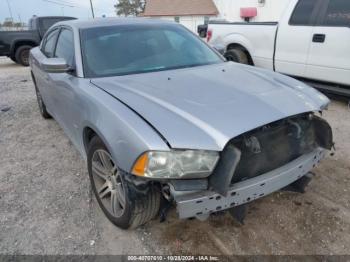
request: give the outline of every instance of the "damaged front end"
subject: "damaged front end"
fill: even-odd
[[[242,205],[286,187],[308,176],[309,172],[316,166],[325,155],[325,150],[331,150],[334,144],[331,127],[326,121],[311,113],[290,117],[265,125],[234,138],[229,142],[221,153],[219,162],[208,180],[204,179],[192,181],[177,181],[170,184],[170,193],[176,203],[180,218],[196,217],[200,219],[205,219],[211,213]]]

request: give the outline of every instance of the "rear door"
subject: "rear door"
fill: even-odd
[[[42,69],[41,66],[40,61],[38,61],[38,65],[34,65],[34,71],[36,78],[37,87],[39,88],[41,96],[42,96],[46,106],[48,110],[51,114],[56,115],[53,109],[53,105],[52,94],[50,93],[52,89],[51,77],[49,73]],[[59,28],[55,28],[48,33],[43,40],[41,47],[41,51],[42,55],[41,59],[48,58],[53,58],[57,39],[59,32]],[[36,66],[40,68],[39,70],[36,70]]]
[[[286,16],[281,20],[277,34],[275,60],[275,70],[282,73],[297,76],[304,77],[306,72],[307,60],[313,32],[313,28],[320,10],[322,1],[318,0],[299,0],[295,6],[290,17]]]
[[[350,0],[325,0],[316,25],[313,30],[313,36],[310,48],[307,66],[306,75],[304,75],[308,78],[347,85],[350,85]]]

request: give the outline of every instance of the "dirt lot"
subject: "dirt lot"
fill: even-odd
[[[286,192],[273,194],[250,205],[248,217],[244,226],[240,226],[228,215],[213,216],[207,221],[187,220],[181,221],[177,219],[175,210],[171,211],[168,219],[164,224],[156,220],[134,231],[122,231],[115,227],[104,217],[91,193],[85,162],[81,158],[55,121],[42,119],[37,107],[33,84],[30,78],[29,69],[16,65],[7,59],[0,59],[0,254],[180,254],[350,254],[350,110],[346,102],[333,101],[329,110],[323,115],[333,125],[337,151],[335,156],[326,158],[315,171],[317,175],[310,185],[306,194],[299,194]],[[4,107],[10,107],[6,112],[1,111]]]

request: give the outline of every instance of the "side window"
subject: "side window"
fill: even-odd
[[[312,15],[314,11],[317,6],[318,1],[312,0],[299,0],[299,1],[294,10],[290,19],[289,24],[292,25],[311,25],[312,21]]]
[[[324,19],[322,25],[329,26],[337,26],[341,27],[342,26],[346,26],[344,27],[350,26],[350,1],[348,0],[331,0],[329,3]]]
[[[42,51],[46,56],[50,58],[53,57],[54,53],[55,46],[59,30],[57,29],[55,29],[55,30],[49,33],[46,37],[44,41],[43,48],[42,46]]]
[[[68,65],[73,66],[74,62],[74,46],[73,35],[72,31],[67,29],[63,29],[59,35],[58,39],[55,53],[55,57],[61,58],[65,59]]]

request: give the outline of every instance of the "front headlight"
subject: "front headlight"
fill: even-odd
[[[219,153],[214,151],[190,150],[174,150],[170,151],[151,151],[145,153],[138,158],[133,167],[132,172],[135,175],[149,178],[166,179],[176,179],[199,178],[204,178],[209,176],[213,171],[219,158]]]

